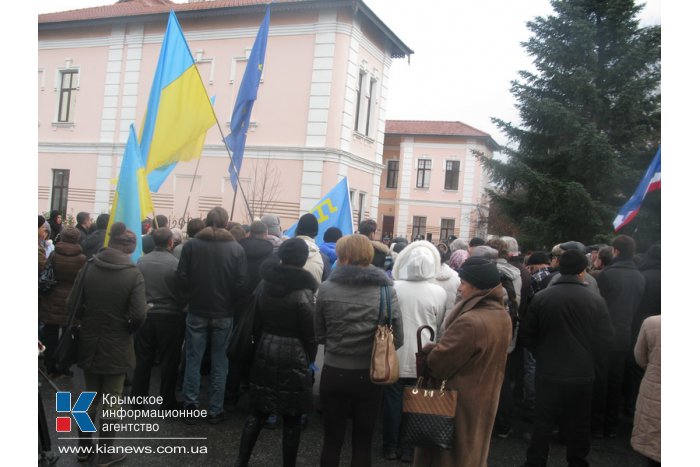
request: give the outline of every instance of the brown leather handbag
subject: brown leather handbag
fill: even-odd
[[[430,389],[421,376],[414,387],[405,387],[403,394],[403,411],[401,420],[400,437],[402,446],[425,447],[437,447],[445,449],[452,449],[454,442],[454,423],[457,401],[457,391],[444,389],[447,381],[443,380],[439,389]]]
[[[380,303],[378,323],[375,335],[370,366],[370,378],[373,383],[382,385],[395,383],[399,377],[399,361],[396,352],[392,327],[391,300],[391,292],[388,286],[382,286],[380,292]],[[385,322],[382,322],[385,307],[387,317]]]

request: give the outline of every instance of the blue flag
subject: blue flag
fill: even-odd
[[[342,231],[342,235],[351,235],[354,231],[352,214],[347,177],[345,177],[322,198],[310,211],[318,219],[319,227],[316,241],[318,244],[323,243],[323,237],[326,230],[331,227],[335,227]],[[296,223],[285,231],[283,235],[294,238],[297,225]]]
[[[661,155],[659,146],[656,154],[639,184],[635,192],[625,205],[621,208],[613,222],[614,230],[616,232],[633,220],[640,210],[643,201],[646,195],[661,188]]]
[[[265,16],[261,24],[250,54],[233,110],[230,125],[231,133],[224,139],[232,154],[232,161],[229,167],[230,180],[235,193],[238,183],[238,176],[242,163],[247,131],[249,125],[253,104],[256,99],[260,80],[262,75],[269,28],[270,14],[270,7],[268,4]]]

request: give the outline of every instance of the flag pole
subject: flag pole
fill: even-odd
[[[184,226],[185,215],[187,214],[187,210],[189,205],[191,194],[198,171],[200,162],[201,160],[201,156],[197,161],[195,172],[192,178],[192,182],[190,188],[183,213],[182,220],[183,218],[183,224]]]
[[[216,121],[217,125],[229,157],[238,182],[237,184],[237,188],[234,192],[234,197],[230,217],[232,221],[233,217],[233,210],[235,206],[236,197],[238,189],[240,189],[247,209],[250,221],[252,223],[254,217],[249,204],[246,196],[241,186],[239,173],[233,161],[233,157],[229,147],[225,140],[225,136],[217,116]]]

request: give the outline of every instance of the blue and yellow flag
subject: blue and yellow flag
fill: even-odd
[[[322,198],[314,207],[310,212],[318,219],[319,227],[316,241],[318,244],[323,243],[324,232],[329,228],[334,227],[339,228],[344,235],[351,235],[354,231],[352,214],[347,177],[345,177]],[[294,238],[297,225],[296,223],[285,231],[283,235]]]
[[[257,96],[258,89],[263,70],[270,20],[270,7],[268,4],[265,16],[260,26],[247,63],[233,110],[230,124],[231,132],[224,140],[232,153],[232,160],[229,167],[230,178],[234,193],[237,189],[238,179],[237,174],[240,173],[242,162],[247,132],[251,116],[252,108]]]
[[[152,191],[157,191],[178,162],[200,158],[207,130],[216,123],[216,117],[211,103],[175,14],[171,10],[148,102],[145,118],[140,136],[140,148],[148,176],[148,183]]]
[[[131,257],[134,264],[142,254],[141,222],[148,214],[153,212],[153,208],[145,170],[140,150],[133,125],[131,125],[128,139],[125,149],[111,211],[105,242],[105,247],[108,243],[111,225],[115,222],[122,222],[135,233],[137,243],[136,248]]]

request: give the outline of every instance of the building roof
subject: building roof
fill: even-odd
[[[168,14],[171,9],[181,17],[196,17],[243,13],[264,10],[270,0],[212,0],[189,3],[175,3],[170,0],[118,0],[115,4],[53,13],[45,13],[38,16],[39,29],[52,29],[109,23],[116,19],[127,20],[149,20]],[[395,58],[402,58],[414,52],[405,44],[360,0],[276,0],[271,5],[271,11],[312,9],[322,7],[351,8],[364,14],[368,20],[387,36],[391,45],[391,55]]]
[[[431,121],[409,120],[387,120],[385,124],[385,134],[424,136],[455,136],[472,137],[485,139],[487,144],[497,150],[499,146],[488,133],[484,132],[464,123],[457,121]]]

